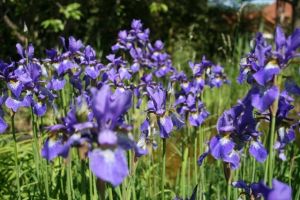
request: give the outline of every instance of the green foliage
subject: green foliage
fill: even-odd
[[[238,37],[237,33],[247,36],[251,23],[240,20],[239,24],[229,24],[227,18],[215,16],[228,16],[234,20],[237,11],[228,9],[212,8],[207,6],[207,0],[203,0],[153,1],[126,0],[118,1],[96,0],[85,1],[80,0],[73,3],[64,0],[55,2],[34,0],[29,1],[23,0],[17,1],[4,1],[0,5],[0,9],[2,14],[1,19],[5,14],[17,28],[14,32],[5,22],[0,28],[0,39],[1,45],[0,57],[4,59],[9,59],[8,55],[13,57],[17,56],[14,47],[16,42],[23,42],[17,35],[23,34],[32,42],[37,49],[51,48],[46,44],[57,44],[59,36],[72,36],[83,39],[85,43],[93,45],[97,51],[103,51],[103,56],[110,52],[110,48],[116,37],[119,30],[127,28],[133,19],[140,19],[144,22],[144,26],[151,28],[151,38],[164,40],[171,54],[177,50],[177,43],[188,40],[187,46],[182,48],[190,48],[197,53],[198,58],[205,53],[209,58],[216,57],[221,59],[230,54],[219,48],[225,39],[222,35],[233,44]],[[28,31],[25,35],[21,29],[25,22],[28,27]],[[232,48],[225,48],[225,51],[231,51]],[[38,56],[40,52],[36,52]]]
[[[81,5],[78,3],[72,3],[65,6],[60,6],[59,13],[63,14],[63,16],[64,20],[58,19],[50,19],[44,20],[41,24],[44,29],[49,29],[57,33],[58,32],[63,31],[66,23],[67,23],[67,20],[73,20],[77,21],[81,19],[82,15],[82,13],[80,10]]]
[[[157,14],[161,12],[164,13],[168,12],[168,6],[166,4],[157,2],[153,2],[151,3],[149,9],[150,7],[150,12],[154,14]]]
[[[51,29],[55,32],[58,32],[63,30],[64,29],[64,25],[62,21],[59,19],[50,19],[43,21],[41,24],[44,29],[48,29],[47,28]]]
[[[61,6],[59,10],[59,12],[63,14],[66,19],[80,20],[81,16],[82,16],[82,12],[80,10],[81,5],[78,3],[72,3],[65,6]]]

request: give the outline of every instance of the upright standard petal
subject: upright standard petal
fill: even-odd
[[[282,47],[286,45],[286,40],[285,35],[281,27],[279,26],[277,26],[276,29],[275,41],[276,45],[276,50],[278,50],[282,48]]]
[[[128,90],[126,90],[122,88],[117,88],[113,94],[112,93],[109,86],[107,85],[103,85],[101,89],[99,91],[95,91],[93,97],[92,104],[92,108],[98,124],[100,129],[101,128],[113,129],[122,115],[124,115],[131,106],[132,92]]]
[[[75,53],[75,52],[80,50],[83,46],[82,42],[80,41],[82,40],[77,40],[73,37],[71,37],[73,36],[69,37],[69,51],[73,53]]]
[[[154,87],[149,86],[148,85],[147,90],[148,95],[153,102],[154,107],[156,114],[160,115],[164,114],[165,110],[166,100],[166,95],[167,95],[165,90],[160,86],[152,86]]]
[[[288,47],[287,54],[289,54],[296,50],[296,49],[300,47],[300,30],[298,27],[292,34],[290,37],[290,43]]]

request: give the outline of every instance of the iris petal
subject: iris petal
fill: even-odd
[[[120,149],[122,148],[118,148],[115,150],[111,150],[107,149],[107,150],[96,149],[89,153],[90,163],[90,168],[95,175],[99,178],[112,184],[113,186],[117,186],[122,183],[124,179],[128,176],[129,172],[128,170],[127,161],[124,150]]]

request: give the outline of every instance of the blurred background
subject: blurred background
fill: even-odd
[[[174,1],[164,0],[84,0],[72,1],[62,0],[58,1],[46,0],[0,0],[0,58],[8,60],[17,56],[15,46],[17,42],[24,43],[26,38],[35,45],[37,55],[43,55],[45,50],[59,45],[59,36],[67,37],[71,35],[82,40],[87,44],[91,45],[100,53],[99,57],[108,53],[117,36],[119,30],[130,28],[131,19],[141,19],[145,27],[149,27],[151,31],[151,40],[162,39],[178,65],[186,64],[186,60],[196,56],[198,58],[205,54],[210,58],[219,60],[230,59],[235,54],[237,43],[242,47],[247,44],[257,31],[262,31],[267,38],[272,38],[275,24],[280,24],[289,32],[295,27],[300,25],[300,5],[299,0],[204,0],[178,0]]]

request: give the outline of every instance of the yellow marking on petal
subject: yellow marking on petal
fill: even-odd
[[[20,84],[20,82],[18,81],[10,80],[10,82],[9,82],[11,87],[14,89],[18,89],[17,88]]]
[[[181,85],[185,88],[187,88],[189,85],[189,83],[187,82],[185,82]]]
[[[268,69],[279,68],[277,60],[273,59],[271,60],[266,64],[265,69]]]

